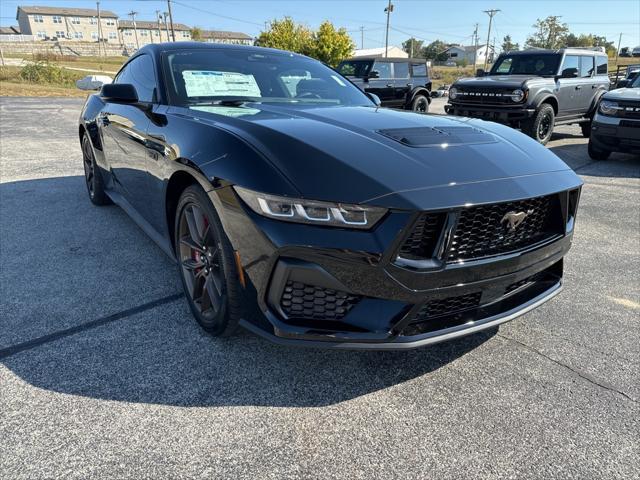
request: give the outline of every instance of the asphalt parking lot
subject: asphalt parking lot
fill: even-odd
[[[607,162],[592,162],[577,127],[560,127],[548,146],[581,175],[585,182],[573,248],[566,261],[565,291],[546,305],[496,330],[411,352],[351,352],[277,347],[244,331],[229,339],[213,339],[202,333],[190,315],[173,264],[118,207],[92,207],[85,190],[76,122],[83,101],[76,99],[1,98],[0,103],[0,478],[69,478],[389,478],[564,478],[640,478],[640,158],[615,154]]]

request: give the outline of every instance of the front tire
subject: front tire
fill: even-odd
[[[179,272],[186,297],[193,315],[204,330],[214,336],[229,336],[236,330],[241,314],[241,288],[236,267],[234,252],[224,231],[218,215],[206,194],[199,186],[194,185],[185,189],[181,196],[177,207],[174,226],[175,249]]]
[[[580,123],[581,132],[584,138],[590,138],[591,132],[591,121],[587,122]]]
[[[110,199],[105,192],[104,183],[99,169],[96,163],[90,139],[86,131],[83,136],[81,144],[83,157],[83,163],[85,175],[85,182],[90,199],[92,203],[99,206],[108,205],[112,203]]]
[[[595,146],[590,139],[588,146],[588,154],[591,159],[600,161],[601,160],[607,160],[611,153],[610,151],[602,150]]]
[[[429,109],[429,103],[427,97],[421,95],[417,95],[413,100],[411,106],[411,110],[417,113],[424,113],[422,114],[428,113]]]
[[[553,132],[555,121],[555,114],[552,106],[548,104],[542,104],[537,111],[534,117],[524,123],[522,127],[522,131],[543,145],[546,145],[551,138]]]

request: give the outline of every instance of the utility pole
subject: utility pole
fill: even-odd
[[[410,43],[410,54],[409,58],[413,58],[413,50],[414,38],[412,37],[409,39]]]
[[[161,18],[160,11],[158,10],[155,11],[156,15],[158,29],[159,39],[160,43],[162,43],[162,39],[161,22]]]
[[[390,15],[393,10],[393,6],[391,2],[391,0],[388,0],[388,5],[385,9],[386,15],[387,13],[386,26],[385,47],[384,58],[388,57],[388,41],[389,27]]]
[[[475,29],[473,34],[474,40],[474,64],[473,68],[475,69],[477,64],[477,60],[478,40],[478,23],[475,24]]]
[[[101,55],[102,33],[101,23],[100,6],[100,1],[95,2],[97,6],[97,10],[98,32],[98,52],[99,56]],[[105,48],[105,57],[106,55],[106,46]]]
[[[621,33],[620,32],[618,46],[616,52],[616,59],[615,57],[616,65],[617,65],[621,42],[621,38],[623,34]]]
[[[362,26],[360,27],[361,39],[361,49],[364,49],[364,26]]]
[[[492,22],[493,16],[497,14],[501,10],[497,9],[493,9],[489,10],[483,12],[487,14],[488,14],[490,19],[489,23],[486,46],[485,57],[483,69],[486,70],[489,50],[489,44],[491,32]]]
[[[169,13],[167,12],[163,12],[164,22],[167,39],[167,42],[171,41],[170,40],[169,29],[167,20],[168,18]]]
[[[137,28],[136,24],[135,17],[138,13],[139,12],[132,11],[127,14],[132,17],[132,20],[134,29],[134,33],[136,42],[136,48],[139,49],[139,43],[137,33]]]
[[[171,4],[171,0],[167,0],[168,10],[170,23],[171,29],[172,41],[175,42],[175,33],[172,15]]]

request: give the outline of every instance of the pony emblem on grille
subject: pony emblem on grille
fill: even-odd
[[[506,224],[510,231],[515,231],[520,224],[524,221],[527,216],[533,213],[533,210],[529,210],[525,212],[523,211],[519,212],[511,211],[506,213],[501,220],[501,224]]]

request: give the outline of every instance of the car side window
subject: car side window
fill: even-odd
[[[596,74],[599,75],[607,75],[608,71],[608,57],[604,56],[598,56],[597,58],[596,56],[597,69]]]
[[[387,62],[375,62],[373,66],[373,70],[378,72],[378,77],[382,79],[392,79],[391,68],[391,63]]]
[[[414,78],[415,77],[426,77],[427,75],[427,71],[426,64],[422,63],[412,63],[412,69]]]
[[[507,74],[511,72],[512,62],[513,64],[513,59],[511,58],[506,58],[505,60],[501,62],[496,71],[496,73],[503,73]]]
[[[594,72],[594,57],[590,56],[582,56],[580,64],[580,77],[584,78],[588,78],[592,76]]]
[[[131,84],[135,86],[138,95],[138,99],[143,102],[151,102],[155,101],[155,95],[156,83],[153,62],[149,55],[142,55],[135,58],[124,67],[115,79],[115,83],[126,84]]]
[[[402,62],[394,62],[394,78],[399,79],[405,79],[409,78],[409,67],[408,63]]]
[[[566,55],[562,67],[562,76],[570,78],[577,78],[579,73],[580,63],[580,57],[576,55]]]

